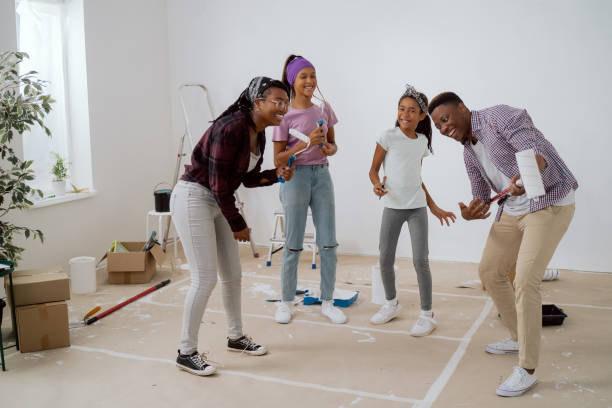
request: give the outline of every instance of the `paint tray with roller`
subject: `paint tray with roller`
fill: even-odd
[[[335,289],[333,294],[334,306],[344,308],[348,307],[357,300],[359,292],[358,290],[355,291],[351,290]],[[321,304],[320,295],[320,291],[316,289],[309,288],[306,293],[304,297],[304,305]]]

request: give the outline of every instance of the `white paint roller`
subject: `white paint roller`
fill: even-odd
[[[536,157],[533,149],[528,149],[516,153],[517,166],[518,165],[522,183],[525,189],[527,197],[530,199],[536,199],[546,194]]]
[[[289,134],[299,139],[307,144],[305,148],[295,153],[295,156],[303,152],[310,147],[310,138],[306,135],[296,129],[289,129]]]

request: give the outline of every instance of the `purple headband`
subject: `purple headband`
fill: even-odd
[[[298,74],[301,70],[307,67],[312,67],[314,70],[314,67],[309,61],[302,57],[297,57],[291,61],[286,68],[286,72],[287,80],[292,87]]]

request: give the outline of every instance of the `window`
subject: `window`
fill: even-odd
[[[55,161],[53,153],[57,153],[71,163],[67,188],[72,184],[80,188],[92,188],[90,141],[87,102],[86,74],[84,40],[83,9],[82,0],[16,0],[18,42],[18,49],[29,54],[30,58],[23,61],[21,68],[22,72],[37,71],[39,78],[48,81],[46,91],[56,101],[46,119],[46,124],[53,134],[49,138],[40,127],[32,127],[32,131],[23,138],[23,149],[24,159],[33,161],[32,167],[37,175],[31,186],[43,190],[46,196],[53,194],[51,169]]]

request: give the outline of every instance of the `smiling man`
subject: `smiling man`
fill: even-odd
[[[493,300],[512,337],[486,345],[485,351],[492,354],[519,353],[519,364],[508,378],[497,388],[496,393],[501,396],[519,396],[537,384],[535,372],[539,357],[542,319],[540,284],[546,267],[575,214],[574,192],[578,187],[578,183],[553,146],[534,125],[526,110],[503,105],[470,111],[456,93],[446,92],[436,96],[429,105],[429,113],[440,133],[461,143],[464,147],[464,161],[471,185],[473,198],[469,205],[458,203],[464,220],[487,219],[490,215],[491,191],[500,192],[510,186],[510,194],[499,199],[499,207],[484,249],[479,267],[480,279]],[[520,178],[515,152],[534,149],[545,189],[545,195],[536,199],[527,198],[524,188],[516,181]],[[508,277],[508,271],[516,261],[515,291]]]

